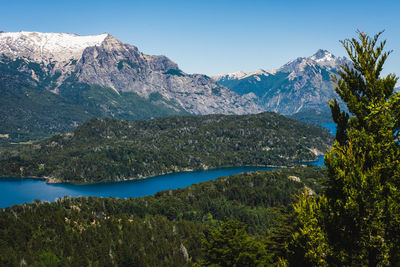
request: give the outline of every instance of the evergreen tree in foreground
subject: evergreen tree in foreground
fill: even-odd
[[[352,61],[353,66],[343,65],[338,78],[333,78],[337,85],[336,92],[347,105],[349,113],[343,111],[336,100],[329,103],[337,129],[336,140],[332,148],[325,156],[325,163],[328,173],[324,194],[315,197],[304,194],[294,207],[297,215],[298,232],[293,235],[293,239],[289,246],[290,254],[289,261],[297,265],[364,265],[375,266],[396,265],[400,260],[400,149],[399,140],[400,118],[400,94],[393,91],[398,78],[392,74],[385,77],[380,76],[384,64],[390,52],[384,52],[385,41],[378,43],[380,33],[372,37],[358,31],[359,39],[352,38],[341,42]]]

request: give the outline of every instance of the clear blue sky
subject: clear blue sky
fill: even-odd
[[[262,1],[210,0],[195,1],[185,0],[101,1],[53,0],[49,1],[31,0],[0,0],[0,30],[9,31],[69,32],[84,35],[108,32],[123,41],[135,45],[143,52],[149,54],[163,54],[175,61],[187,73],[202,73],[210,75],[241,70],[252,71],[259,68],[272,69],[279,67],[288,61],[300,56],[310,56],[319,48],[326,49],[339,56],[346,55],[340,44],[339,40],[354,36],[357,29],[373,34],[385,28],[384,38],[388,40],[387,48],[395,50],[386,65],[385,72],[400,75],[400,0],[368,0],[302,1],[266,0]]]

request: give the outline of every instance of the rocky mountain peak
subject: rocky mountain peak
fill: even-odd
[[[107,33],[106,37],[104,39],[99,46],[101,46],[109,50],[118,50],[124,47],[126,45],[112,35]],[[138,51],[137,47],[133,46],[134,45],[129,45],[131,50],[132,49]]]
[[[310,58],[314,60],[329,59],[333,59],[336,57],[329,52],[329,51],[321,49],[319,49],[315,54],[310,57]]]
[[[337,97],[334,90],[334,86],[330,76],[336,74],[341,64],[351,64],[345,57],[336,57],[327,50],[319,49],[316,53],[308,57],[299,57],[291,61],[274,71],[266,71],[259,70],[255,72],[251,72],[241,76],[225,74],[224,76],[216,76],[215,80],[220,84],[226,86],[236,93],[243,95],[247,95],[250,93],[254,93],[256,97],[254,101],[266,110],[273,111],[284,114],[291,114],[305,110],[328,110],[327,100]]]
[[[62,94],[64,90],[74,90],[76,83],[94,85],[113,90],[118,94],[133,93],[147,100],[151,97],[159,104],[175,110],[183,110],[190,113],[197,114],[223,113],[230,114],[258,113],[262,110],[247,97],[242,97],[224,87],[217,84],[211,79],[204,75],[187,74],[180,70],[177,64],[165,56],[158,56],[146,55],[139,51],[137,47],[122,42],[111,35],[106,33],[98,35],[82,36],[66,33],[14,32],[12,33],[0,33],[0,60],[7,64],[10,60],[23,59],[21,65],[17,67],[19,71],[23,72],[39,83],[43,82],[43,87],[57,94]],[[40,64],[32,67],[31,61]]]
[[[329,71],[334,71],[342,64],[352,64],[344,57],[337,57],[328,51],[327,50],[319,49],[316,53],[309,57],[300,57],[287,63],[277,70],[278,71],[291,73],[292,77],[302,75],[306,72],[313,71],[317,69],[323,68]]]

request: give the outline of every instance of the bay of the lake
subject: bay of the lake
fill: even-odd
[[[82,196],[116,197],[120,198],[137,197],[155,194],[156,192],[169,189],[174,189],[186,187],[199,182],[214,180],[219,177],[257,170],[268,170],[273,168],[263,167],[231,167],[211,170],[176,173],[152,177],[147,179],[118,182],[103,183],[82,185],[68,184],[47,184],[44,180],[24,178],[0,178],[0,208],[4,208],[17,204],[21,204],[27,202],[32,202],[36,199],[43,201],[53,201],[60,197],[67,196],[75,197]]]
[[[336,124],[334,123],[324,123],[320,125],[328,129],[332,135],[336,135]]]
[[[44,180],[24,178],[0,178],[0,208],[8,207],[17,204],[32,202],[36,199],[43,201],[53,201],[60,197],[69,196],[73,197],[84,196],[115,197],[121,198],[138,197],[154,194],[159,191],[171,189],[183,188],[199,182],[214,180],[219,177],[232,175],[240,173],[258,170],[267,170],[272,169],[267,167],[232,167],[203,171],[183,172],[157,176],[145,179],[120,182],[101,183],[84,185],[66,184],[47,184]],[[320,156],[317,161],[305,163],[317,166],[324,166],[323,156]],[[333,135],[336,131],[336,124],[323,124],[322,126],[328,128]]]

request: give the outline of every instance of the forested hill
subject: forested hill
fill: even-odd
[[[43,141],[3,152],[0,156],[0,176],[46,177],[55,178],[65,182],[88,183],[92,182],[113,181],[142,178],[167,173],[189,170],[196,170],[232,166],[257,165],[288,165],[296,162],[316,159],[318,153],[323,152],[333,143],[333,137],[323,128],[302,123],[274,113],[263,113],[254,115],[218,115],[157,118],[152,120],[131,122],[114,119],[91,119],[79,127],[74,132],[57,135]]]
[[[23,263],[29,266],[198,266],[206,258],[214,255],[207,255],[203,241],[212,239],[212,229],[228,218],[247,223],[246,231],[240,236],[227,236],[219,240],[219,251],[235,242],[234,248],[247,255],[242,262],[249,258],[253,260],[237,266],[254,266],[254,260],[260,261],[258,266],[270,266],[281,257],[285,256],[285,242],[292,234],[294,226],[290,216],[290,204],[293,200],[293,194],[300,194],[306,186],[318,193],[321,188],[320,181],[325,175],[324,170],[320,168],[296,168],[292,169],[240,174],[194,185],[184,189],[163,191],[151,196],[134,199],[98,198],[64,198],[51,203],[43,203],[39,201],[29,204],[17,205],[0,211],[0,266],[19,266]]]

